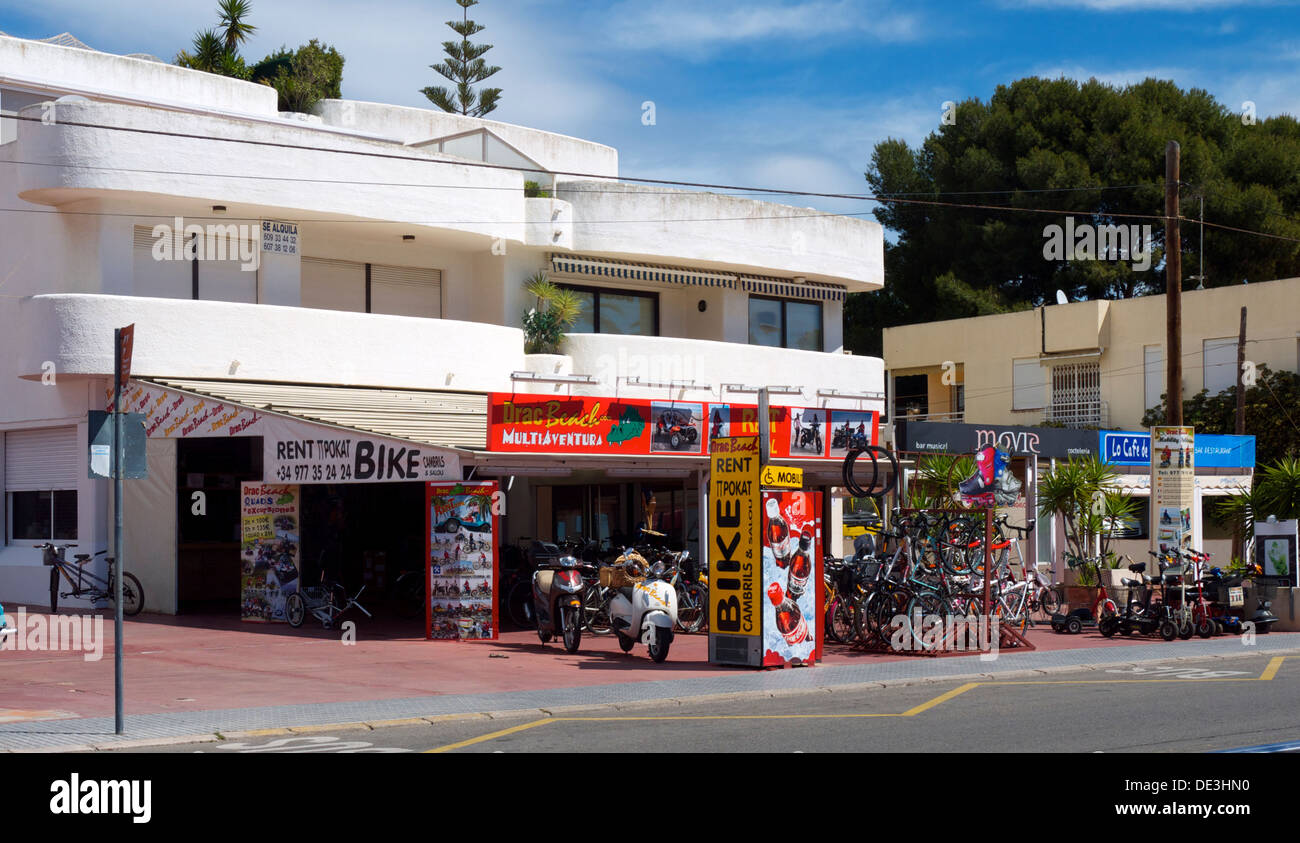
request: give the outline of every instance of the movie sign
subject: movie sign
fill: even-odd
[[[709,658],[712,663],[757,666],[761,663],[761,632],[762,618],[757,589],[761,572],[759,537],[761,527],[759,442],[757,436],[716,438],[712,442],[708,496],[709,524]]]

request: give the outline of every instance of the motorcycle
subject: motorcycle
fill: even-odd
[[[576,653],[580,645],[582,629],[585,619],[582,597],[585,586],[581,571],[581,563],[572,556],[563,556],[553,563],[540,566],[533,574],[533,602],[537,623],[538,636],[543,644],[547,644],[556,633],[560,635],[567,653]]]
[[[655,562],[647,571],[636,561],[624,562],[625,572],[632,584],[619,587],[610,603],[610,619],[621,649],[626,653],[639,641],[647,646],[652,660],[661,664],[667,657],[674,635],[673,629],[677,622],[677,602],[675,590],[668,581],[668,569],[662,561]]]
[[[823,451],[823,442],[820,428],[820,424],[810,423],[800,427],[798,438],[798,447],[804,450],[810,450],[820,453]]]

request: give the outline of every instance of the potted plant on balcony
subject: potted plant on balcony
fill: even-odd
[[[1039,479],[1037,492],[1040,517],[1057,515],[1062,517],[1067,547],[1064,554],[1077,560],[1100,555],[1103,569],[1112,569],[1118,566],[1118,558],[1110,547],[1112,527],[1131,515],[1137,505],[1130,492],[1117,488],[1118,472],[1095,456],[1058,464]],[[1087,605],[1092,595],[1091,587],[1096,585],[1091,566],[1086,565],[1066,571],[1066,602],[1073,606]]]
[[[581,301],[573,291],[561,288],[554,284],[544,271],[533,275],[525,283],[525,290],[536,298],[536,305],[525,313],[523,319],[523,329],[525,337],[525,353],[531,355],[558,355],[564,339],[564,331],[574,323],[581,311]]]

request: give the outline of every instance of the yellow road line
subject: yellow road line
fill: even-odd
[[[516,733],[539,726],[555,722],[555,718],[548,717],[518,725],[477,737],[439,747],[425,751],[429,753],[439,753],[446,752]]]
[[[907,717],[911,717],[926,711],[943,703],[974,688],[978,687],[982,683],[966,683],[939,696],[927,702],[912,708],[904,712],[901,716]]]
[[[1132,684],[1166,682],[1181,683],[1238,682],[1269,681],[1276,676],[1285,657],[1273,657],[1260,677],[1187,679],[1167,678],[1087,680],[1018,680],[969,682],[948,691],[926,702],[900,713],[787,714],[757,715],[724,714],[718,715],[633,715],[548,717],[426,751],[432,753],[446,752],[494,739],[550,723],[575,722],[680,721],[801,720],[912,717],[937,707],[969,691],[981,686],[1022,685]]]
[[[843,713],[839,714],[784,714],[762,715],[714,715],[610,716],[564,717],[554,718],[556,722],[632,721],[674,721],[717,720],[768,720],[791,719],[838,719],[905,716],[897,713]]]

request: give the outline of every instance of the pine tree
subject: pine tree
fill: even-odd
[[[461,37],[460,41],[447,41],[442,44],[449,60],[430,66],[438,73],[455,84],[455,91],[440,86],[423,88],[422,92],[433,104],[446,111],[480,118],[494,110],[502,92],[501,88],[483,88],[476,94],[471,85],[484,81],[502,69],[496,66],[488,66],[482,57],[493,45],[473,45],[468,38],[486,28],[468,19],[468,8],[477,4],[479,0],[454,0],[463,10],[462,22],[448,21],[447,25]]]

